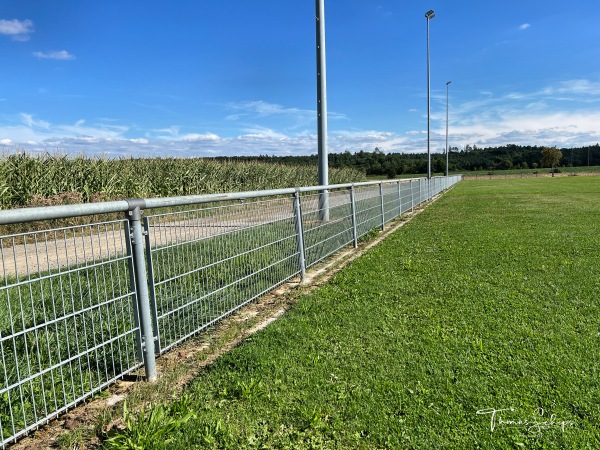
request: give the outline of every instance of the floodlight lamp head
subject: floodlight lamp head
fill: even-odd
[[[452,81],[448,81],[446,84],[446,86],[447,86],[452,83]]]
[[[425,12],[425,17],[429,20],[433,19],[435,16],[434,10],[429,10],[426,14]]]

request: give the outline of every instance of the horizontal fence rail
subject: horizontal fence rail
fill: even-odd
[[[213,195],[128,200],[90,204],[56,206],[0,211],[0,225],[15,224],[90,216],[91,224],[58,227],[0,236],[0,444],[2,448],[129,373],[143,368],[148,381],[157,378],[155,356],[168,350],[265,293],[299,274],[303,279],[306,270],[349,244],[357,246],[359,239],[456,184],[462,176],[453,176],[308,187]],[[93,221],[101,214],[113,214],[109,220]]]

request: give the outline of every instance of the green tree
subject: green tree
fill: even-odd
[[[550,166],[552,170],[552,175],[554,178],[554,167],[559,164],[561,159],[563,155],[556,147],[544,147],[542,150],[542,164],[545,166]]]

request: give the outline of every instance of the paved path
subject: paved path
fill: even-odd
[[[39,278],[48,272],[57,270],[61,272],[88,267],[110,260],[123,257],[127,254],[126,229],[124,220],[31,233],[18,237],[7,238],[0,237],[0,278],[15,277],[21,282]],[[178,213],[155,215],[148,215],[149,223],[148,230],[153,249],[173,244],[200,240],[225,234],[238,230],[283,221],[293,221],[292,201],[288,198],[282,198],[195,210]],[[318,211],[317,195],[303,196],[303,212],[305,216]],[[346,191],[330,194],[330,207],[335,208],[349,203],[349,196]]]

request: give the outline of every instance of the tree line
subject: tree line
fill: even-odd
[[[535,169],[551,166],[544,164],[543,155],[544,146],[523,146],[511,144],[505,146],[480,148],[468,145],[461,150],[455,147],[450,147],[449,160],[449,172],[482,171],[480,170],[493,171],[515,169]],[[377,175],[392,178],[404,174],[418,174],[427,172],[427,153],[386,153],[377,148],[371,152],[362,150],[357,152],[329,153],[329,167],[336,168],[350,167],[364,171],[366,175]],[[558,149],[562,155],[556,167],[600,166],[600,145],[596,144],[592,146]],[[298,165],[317,165],[318,155],[298,156],[277,156],[261,155],[255,156],[219,157],[215,159],[254,161]],[[431,155],[433,173],[441,173],[445,171],[446,158],[444,154],[436,153]]]

